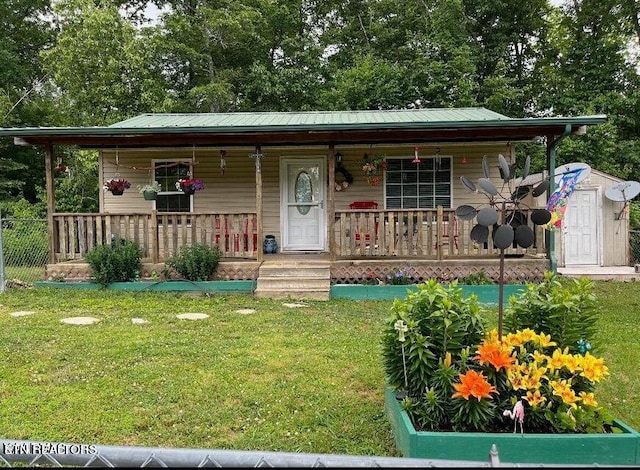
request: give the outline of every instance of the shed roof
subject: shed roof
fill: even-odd
[[[209,113],[145,114],[105,127],[41,127],[0,129],[0,137],[9,136],[30,144],[72,144],[87,147],[121,146],[140,147],[194,145],[317,145],[363,143],[436,142],[515,141],[531,140],[535,137],[560,135],[564,132],[579,133],[585,126],[599,124],[607,120],[605,115],[570,117],[511,118],[484,108],[449,108],[393,110]]]

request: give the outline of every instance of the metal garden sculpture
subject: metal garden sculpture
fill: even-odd
[[[550,182],[548,178],[544,179],[531,190],[528,186],[523,186],[522,183],[529,174],[530,164],[530,157],[526,158],[519,183],[515,184],[517,168],[516,164],[509,164],[504,156],[500,154],[498,159],[502,182],[500,190],[490,179],[490,168],[487,156],[483,157],[482,165],[484,177],[478,179],[477,186],[467,176],[461,176],[461,181],[467,190],[473,193],[483,193],[488,199],[488,204],[484,207],[477,208],[470,205],[462,205],[456,208],[455,213],[460,220],[471,220],[476,219],[477,223],[471,228],[470,239],[479,244],[486,244],[489,239],[490,227],[493,227],[492,238],[494,246],[500,250],[499,297],[498,334],[502,337],[504,282],[504,269],[505,249],[514,243],[523,248],[528,248],[534,243],[535,237],[533,229],[527,225],[527,215],[522,209],[531,209],[521,201],[530,193],[535,197],[542,195],[549,188]],[[533,209],[530,216],[532,222],[536,225],[545,225],[551,220],[551,213],[545,209]]]

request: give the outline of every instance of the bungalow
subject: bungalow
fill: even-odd
[[[145,114],[105,127],[0,128],[0,136],[13,136],[16,144],[45,147],[50,255],[49,275],[72,276],[81,269],[84,254],[98,244],[109,243],[113,236],[135,240],[143,250],[146,271],[156,269],[183,244],[200,243],[217,244],[224,256],[216,275],[219,279],[258,279],[257,296],[296,295],[325,298],[329,283],[354,283],[371,276],[378,277],[396,268],[410,268],[415,281],[435,276],[446,281],[482,271],[496,278],[499,251],[490,240],[477,244],[468,236],[475,222],[456,218],[455,208],[461,205],[483,206],[489,202],[483,193],[470,191],[460,182],[461,175],[474,181],[483,176],[483,157],[487,155],[492,175],[499,179],[498,154],[515,163],[524,157],[515,153],[515,143],[546,138],[547,170],[555,168],[556,147],[566,136],[585,133],[587,126],[601,124],[606,116],[560,117],[515,119],[481,108],[313,112],[267,112],[204,114]],[[122,193],[104,191],[100,197],[100,213],[90,214],[56,213],[54,192],[55,148],[61,144],[99,150],[100,180],[125,179],[132,185]],[[555,269],[553,234],[548,234],[524,217],[535,231],[535,242],[529,248],[507,248],[506,281],[537,280],[546,270]],[[136,188],[157,181],[161,188],[156,200],[145,200]],[[186,191],[178,184],[181,179],[198,179],[202,182],[200,191]]]

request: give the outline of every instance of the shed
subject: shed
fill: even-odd
[[[558,266],[562,267],[575,266],[631,266],[629,238],[629,211],[623,202],[613,202],[605,196],[606,190],[624,180],[592,168],[590,175],[576,186],[575,190],[568,200],[566,212],[561,227],[556,232],[555,254]],[[527,186],[536,184],[542,180],[543,172],[528,176],[522,184]],[[544,194],[534,200],[527,201],[534,206],[544,206],[547,195]]]

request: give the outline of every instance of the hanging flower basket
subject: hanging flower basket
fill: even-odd
[[[161,185],[155,180],[153,184],[149,184],[139,187],[139,191],[143,196],[144,200],[156,200],[158,193],[161,189]]]
[[[387,167],[387,163],[385,159],[385,155],[378,155],[371,157],[365,153],[362,162],[362,170],[367,181],[371,185],[376,186],[381,183],[381,179]]]
[[[114,195],[122,195],[124,192],[124,190],[129,188],[132,186],[128,180],[119,178],[115,178],[104,182],[104,186],[103,187],[105,191],[109,191]]]
[[[192,195],[195,191],[199,191],[204,189],[204,184],[202,180],[198,178],[180,178],[176,183],[176,188],[183,191],[185,194]]]

